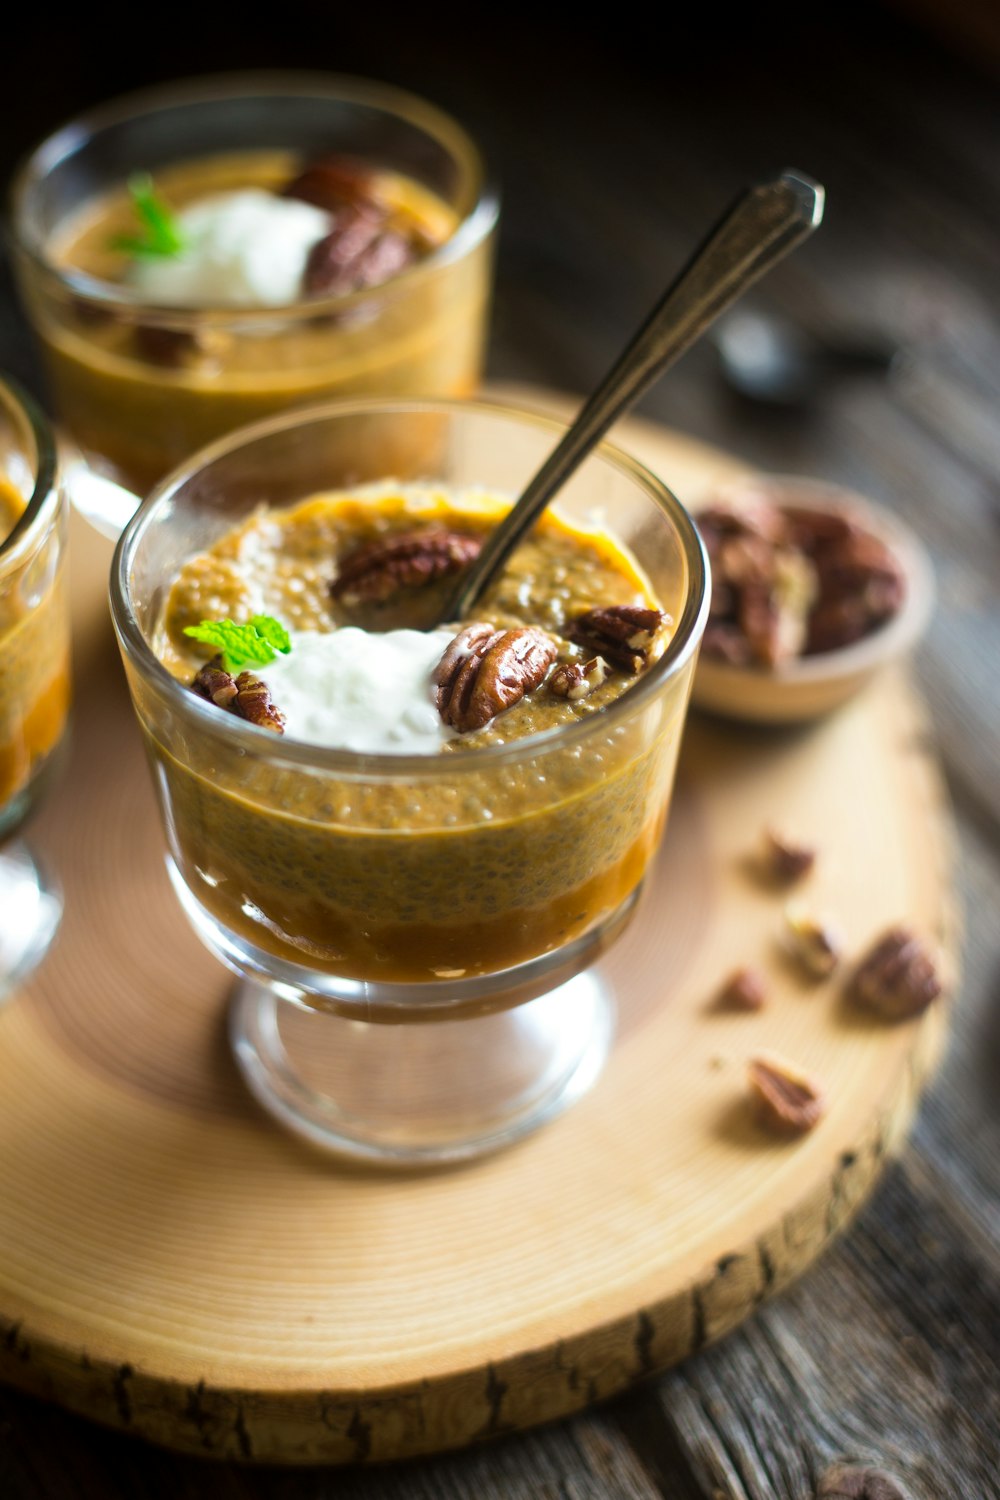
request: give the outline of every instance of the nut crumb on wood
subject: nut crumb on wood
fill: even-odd
[[[768,1126],[784,1133],[803,1133],[813,1127],[823,1115],[826,1103],[822,1085],[796,1063],[774,1052],[760,1052],[750,1059],[748,1069],[751,1097],[759,1117]]]
[[[767,991],[765,981],[759,971],[749,966],[744,966],[734,971],[725,982],[719,992],[719,1003],[722,1007],[751,1012],[762,1010],[767,1000]]]
[[[837,967],[842,953],[842,945],[839,935],[829,923],[796,906],[786,910],[786,935],[788,947],[812,977],[819,979],[829,977]]]
[[[818,854],[815,848],[769,826],[765,831],[765,863],[769,874],[782,883],[791,883],[804,877],[814,866]]]

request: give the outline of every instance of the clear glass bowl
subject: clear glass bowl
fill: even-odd
[[[156,489],[120,541],[112,576],[112,609],[136,711],[147,741],[166,831],[172,880],[189,917],[208,946],[249,983],[238,989],[232,1020],[237,1056],[256,1095],[302,1135],[358,1156],[397,1162],[457,1159],[505,1143],[557,1110],[596,1074],[610,1035],[608,994],[591,965],[628,919],[662,831],[707,603],[706,565],[698,535],[683,508],[654,477],[624,455],[606,447],[585,463],[560,495],[556,508],[573,523],[609,530],[628,547],[678,624],[665,655],[608,708],[571,725],[466,753],[431,756],[360,755],[289,741],[223,714],[170,677],[149,648],[168,587],[183,563],[263,502],[283,507],[316,492],[384,479],[437,481],[516,495],[556,442],[559,424],[512,410],[467,403],[333,404],[259,424],[201,453]]]
[[[14,179],[10,212],[15,267],[27,312],[44,350],[59,417],[93,469],[139,495],[196,449],[243,424],[302,403],[339,395],[466,395],[475,388],[481,370],[498,205],[476,145],[453,120],[423,101],[382,85],[322,74],[264,73],[192,80],[150,90],[105,105],[63,127],[35,150]],[[319,297],[276,309],[182,310],[150,305],[134,289],[53,263],[49,248],[66,222],[139,169],[154,173],[189,160],[242,152],[289,153],[303,161],[340,153],[380,171],[395,172],[435,195],[454,215],[457,225],[444,244],[382,285],[346,295]],[[84,482],[82,508],[99,505],[99,489]]]
[[[57,890],[46,878],[16,833],[42,795],[56,765],[66,729],[70,694],[69,625],[64,559],[66,520],[64,498],[58,482],[53,433],[35,404],[11,382],[0,378],[0,1000],[22,982],[47,949],[59,919],[61,904]]]

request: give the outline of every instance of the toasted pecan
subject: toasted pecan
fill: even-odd
[[[810,1129],[818,1122],[825,1110],[824,1091],[819,1081],[788,1059],[773,1052],[761,1052],[749,1060],[748,1071],[751,1095],[761,1120],[773,1128],[788,1133],[800,1133]]]
[[[284,733],[285,717],[273,702],[266,684],[248,671],[243,671],[236,679],[237,694],[233,702],[233,708],[241,717],[254,724],[280,734]]]
[[[382,603],[403,589],[419,588],[460,570],[477,557],[482,545],[481,538],[440,528],[386,535],[366,543],[339,561],[337,575],[331,586],[331,595],[339,602],[349,606],[360,603]]]
[[[623,670],[637,674],[650,660],[657,634],[668,617],[656,608],[634,605],[619,605],[593,608],[577,618],[570,627],[569,636],[571,640]]]
[[[193,691],[221,708],[231,708],[238,691],[234,677],[224,668],[222,656],[218,655],[200,668],[190,685]]]
[[[851,988],[855,999],[862,1005],[889,1020],[907,1019],[924,1011],[942,993],[942,984],[933,959],[913,932],[901,925],[886,931],[867,952],[853,975]]]
[[[542,682],[557,653],[556,643],[540,629],[524,627],[503,631],[483,622],[476,622],[460,632],[446,649],[433,675],[438,709],[444,722],[463,734],[481,728],[499,713],[512,706]]]

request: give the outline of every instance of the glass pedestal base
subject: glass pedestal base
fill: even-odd
[[[559,1113],[591,1085],[603,1065],[613,1032],[614,999],[598,968],[591,968],[538,997],[510,1009],[452,1020],[427,1020],[401,1024],[369,1022],[301,1005],[254,981],[239,981],[230,1004],[230,1036],[239,1068],[254,1097],[281,1124],[315,1146],[355,1161],[403,1167],[466,1161],[508,1145]]]
[[[0,849],[0,1003],[9,998],[27,978],[45,954],[55,934],[62,912],[62,898],[58,887],[41,870],[24,843],[14,840]]]

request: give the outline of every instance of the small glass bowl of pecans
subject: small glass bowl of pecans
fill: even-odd
[[[883,508],[842,487],[805,477],[749,474],[714,490],[697,508],[695,517],[712,565],[712,605],[693,688],[693,700],[699,707],[725,716],[763,723],[799,722],[818,717],[845,702],[885,665],[903,656],[920,638],[929,620],[934,592],[932,569],[926,551],[909,527]]]

